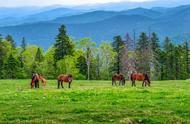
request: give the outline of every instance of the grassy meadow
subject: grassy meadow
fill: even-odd
[[[49,80],[46,88],[34,89],[30,89],[30,80],[0,80],[0,124],[36,124],[79,124],[77,123],[86,124],[93,124],[100,123],[107,124],[111,123],[116,124],[160,124],[190,124],[190,81],[153,81],[151,87],[147,88],[141,88],[141,82],[137,82],[137,87],[131,87],[131,83],[127,82],[127,86],[111,86],[111,81],[74,81],[69,90],[66,83],[64,89],[57,89],[57,83],[53,80]]]

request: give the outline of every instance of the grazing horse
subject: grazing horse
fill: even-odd
[[[47,82],[47,81],[43,76],[39,74],[39,81],[41,81],[43,87],[45,87]]]
[[[39,82],[41,81],[43,86],[45,87],[47,82],[45,78],[41,75],[36,73],[37,74],[33,74],[31,84],[31,88],[35,88],[33,87],[38,88],[39,88]]]
[[[150,80],[150,79],[148,75],[144,73],[145,74],[136,73],[132,73],[130,79],[131,77],[132,86],[136,86],[135,82],[136,80],[139,81],[143,81],[142,86],[142,87],[146,86],[145,87],[148,85],[149,87],[151,83]]]
[[[35,88],[33,87],[38,88],[39,88],[39,82],[40,78],[39,80],[39,75],[36,73],[32,75],[31,88]]]
[[[116,82],[117,81],[119,81],[119,85],[125,85],[125,79],[124,75],[120,74],[114,74],[112,77],[112,87],[114,84],[117,85]]]
[[[64,89],[63,85],[63,82],[65,82],[69,83],[68,88],[71,88],[71,84],[73,80],[73,76],[70,74],[66,75],[63,74],[59,75],[57,79],[58,83],[58,90],[61,84],[62,89],[63,87]]]

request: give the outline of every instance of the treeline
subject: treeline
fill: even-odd
[[[78,41],[76,41],[67,35],[66,30],[64,24],[59,28],[59,32],[56,38],[55,42],[45,53],[42,48],[38,46],[32,45],[27,45],[27,41],[24,37],[21,42],[21,46],[16,47],[13,37],[9,35],[4,38],[0,35],[0,79],[20,79],[31,78],[32,73],[36,72],[41,74],[50,79],[55,79],[58,75],[62,73],[69,74],[73,74],[76,79],[107,80],[111,79],[112,74],[117,73],[121,73],[128,77],[131,72],[148,73],[152,79],[157,80],[187,79],[190,77],[189,72],[190,63],[189,50],[190,50],[188,42],[180,45],[174,45],[171,40],[167,36],[161,47],[160,42],[158,37],[156,33],[148,35],[144,32],[140,34],[139,38],[132,38],[128,33],[124,39],[120,36],[115,36],[114,41],[110,44],[106,41],[98,46],[89,38],[84,38]]]

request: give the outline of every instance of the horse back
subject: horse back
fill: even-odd
[[[60,81],[69,82],[73,80],[72,76],[68,75],[66,75],[62,74],[58,76],[58,81]]]
[[[112,76],[112,81],[117,81],[124,80],[126,78],[121,74],[118,75],[116,74]]]
[[[145,78],[144,74],[132,74],[131,76],[131,80],[134,80],[141,81],[145,80]]]

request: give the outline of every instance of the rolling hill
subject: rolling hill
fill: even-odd
[[[151,8],[153,9],[138,8],[116,12],[117,11],[97,11],[82,13],[75,15],[66,16],[62,16],[50,21],[39,22],[27,24],[23,24],[14,26],[8,26],[0,27],[0,33],[4,35],[10,34],[13,35],[18,45],[22,37],[26,37],[26,38],[30,44],[36,44],[42,46],[46,49],[54,43],[56,34],[57,34],[59,26],[62,24],[65,24],[67,28],[68,34],[76,39],[79,39],[85,37],[90,37],[99,44],[104,40],[111,42],[115,35],[121,35],[124,37],[126,33],[132,34],[135,29],[137,36],[141,32],[148,32],[149,30],[157,32],[161,40],[161,41],[167,36],[173,38],[176,43],[182,42],[190,37],[190,27],[189,23],[190,19],[190,6],[188,5],[186,6],[182,6],[171,8]],[[40,16],[45,17],[46,16]]]

